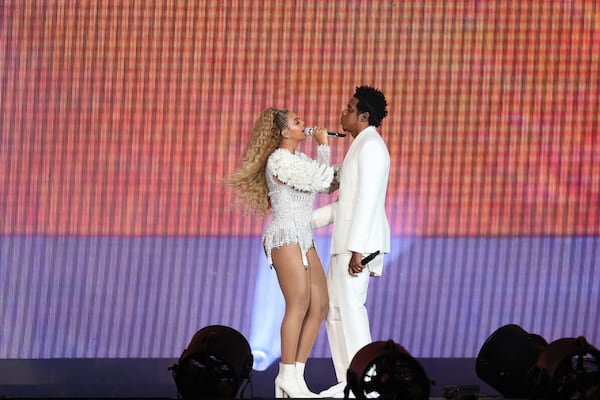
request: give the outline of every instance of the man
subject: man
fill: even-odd
[[[320,394],[326,397],[339,397],[346,385],[346,373],[355,354],[362,348],[372,342],[368,315],[365,305],[370,276],[381,276],[384,253],[389,253],[390,241],[390,229],[385,210],[385,204],[390,164],[389,152],[385,143],[376,129],[387,115],[387,102],[382,92],[370,86],[359,86],[341,116],[341,127],[354,138],[338,173],[339,189],[337,201],[313,212],[313,227],[319,227],[334,222],[330,261],[327,278],[329,305],[326,327],[338,384]],[[382,253],[365,265],[361,264],[362,259],[378,251]]]

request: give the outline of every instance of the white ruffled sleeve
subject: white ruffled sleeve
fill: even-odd
[[[320,145],[318,149],[318,160],[314,160],[299,151],[294,154],[285,149],[278,149],[273,152],[269,158],[267,165],[267,172],[278,179],[281,182],[289,185],[298,190],[308,192],[321,192],[328,189],[333,178],[334,172],[333,167],[329,166],[330,148],[325,145]]]
[[[324,144],[322,145],[318,145],[317,150],[317,163],[322,164],[329,166],[331,153],[331,150],[329,146]]]

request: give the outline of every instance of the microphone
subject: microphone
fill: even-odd
[[[341,137],[346,137],[346,134],[342,133],[334,132],[329,132],[329,131],[327,132],[328,136]],[[304,134],[308,136],[312,136],[313,134],[313,128],[311,127],[309,127],[304,129]]]
[[[380,254],[380,251],[378,250],[373,253],[372,253],[361,260],[361,265],[363,265],[363,266],[367,264],[371,261],[378,255]]]

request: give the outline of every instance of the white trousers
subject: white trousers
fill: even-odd
[[[357,276],[351,276],[348,272],[348,265],[352,254],[339,254],[332,255],[328,269],[327,282],[329,301],[329,308],[326,323],[326,329],[336,375],[338,382],[345,382],[347,371],[353,358],[357,352],[372,341],[367,310],[365,306],[367,295],[370,273],[366,268]]]

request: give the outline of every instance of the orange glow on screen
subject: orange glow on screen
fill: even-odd
[[[394,235],[477,235],[600,234],[600,180],[599,111],[600,16],[592,1],[435,1],[413,2],[373,1],[231,1],[181,1],[6,1],[1,5],[0,62],[0,234],[147,235],[255,235],[262,231],[262,220],[231,207],[234,199],[220,181],[235,168],[256,117],[265,107],[276,106],[295,110],[310,124],[339,128],[339,115],[357,85],[368,84],[382,88],[389,101],[390,114],[380,129],[393,157],[387,207]],[[335,162],[340,162],[350,142],[331,140]],[[307,142],[304,152],[314,154],[314,145]],[[320,196],[318,205],[333,198]]]

